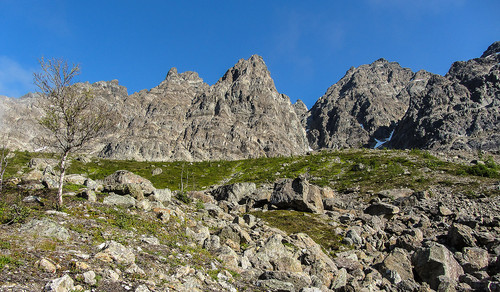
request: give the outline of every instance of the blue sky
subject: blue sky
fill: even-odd
[[[147,1],[101,1],[48,0],[44,1],[0,0],[0,95],[18,97],[36,89],[32,84],[32,72],[38,70],[38,60],[41,56],[63,58],[71,62],[81,64],[82,72],[78,80],[92,82],[115,79],[128,88],[129,94],[158,85],[171,67],[177,67],[179,72],[195,71],[209,84],[213,84],[240,59],[256,54],[263,56],[279,92],[287,94],[293,102],[300,98],[310,107],[330,86],[338,81],[350,67],[370,63],[380,58],[395,61],[415,71],[422,69],[439,74],[445,74],[453,61],[479,57],[489,44],[500,39],[500,0],[422,0],[296,1],[292,0],[242,1]]]

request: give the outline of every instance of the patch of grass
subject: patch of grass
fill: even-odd
[[[22,264],[20,261],[9,256],[4,255],[0,255],[0,270],[1,270],[6,266],[8,265],[11,268],[19,266]]]
[[[27,218],[29,218],[32,212],[31,209],[19,203],[15,204],[9,204],[3,201],[0,201],[0,224],[9,224],[22,223],[26,222]]]
[[[204,201],[198,200],[197,199],[195,207],[197,210],[201,210],[205,208],[205,206],[203,202]]]
[[[226,178],[231,176],[232,170],[234,166],[238,163],[234,161],[222,161],[188,162],[177,161],[175,162],[141,162],[129,160],[118,160],[94,159],[89,163],[84,163],[80,161],[73,161],[68,169],[68,173],[86,174],[89,178],[96,179],[102,179],[118,170],[129,170],[139,175],[148,179],[154,184],[156,188],[168,188],[172,190],[179,190],[181,187],[181,172],[183,175],[183,184],[185,190],[194,190],[212,185],[217,184]],[[160,168],[163,170],[161,174],[152,176],[152,169]]]
[[[1,243],[0,241],[0,249],[11,249],[11,243],[6,241],[2,241]]]
[[[83,188],[85,188],[85,186],[77,184],[72,184],[66,183],[63,185],[63,189],[66,191],[71,192],[76,192]]]
[[[491,157],[487,158],[484,165],[468,167],[440,160],[427,151],[415,149],[409,151],[393,150],[350,149],[346,150],[326,150],[303,156],[277,157],[265,157],[235,161],[175,162],[141,162],[129,160],[111,160],[95,158],[86,163],[73,159],[68,169],[68,174],[76,173],[86,175],[92,179],[101,179],[120,169],[128,170],[150,180],[156,188],[168,188],[172,190],[181,190],[181,173],[183,191],[198,190],[220,185],[242,182],[252,182],[258,185],[272,183],[281,178],[294,178],[302,175],[308,178],[310,182],[321,187],[328,186],[339,192],[349,192],[353,190],[363,193],[392,188],[411,188],[417,190],[425,190],[435,182],[432,173],[437,172],[452,176],[468,176],[498,179],[500,170]],[[15,162],[20,168],[25,167],[32,157],[55,157],[55,154],[16,152]],[[151,171],[160,167],[163,173],[153,176]],[[79,185],[68,185],[67,190],[74,191],[79,189]],[[189,198],[181,195],[178,199],[185,202],[190,202]],[[422,172],[424,168],[430,169]],[[98,200],[103,197],[98,195]]]
[[[464,169],[466,173],[471,175],[489,178],[500,178],[499,169],[498,165],[497,165],[493,162],[494,163],[490,163],[471,165],[473,166],[465,166]]]
[[[264,220],[270,225],[280,229],[290,234],[302,232],[310,236],[315,242],[319,244],[328,251],[337,250],[342,246],[343,248],[342,237],[335,233],[331,225],[330,225],[318,215],[309,213],[295,211],[281,210],[276,210],[274,211],[268,211],[264,212],[262,211],[252,212],[251,214]]]
[[[218,279],[218,275],[221,270],[219,269],[210,269],[212,270],[208,270],[207,273],[211,278],[212,280],[217,281]]]
[[[57,247],[57,242],[54,240],[48,239],[46,239],[42,241],[37,245],[37,249],[43,251],[55,251]]]
[[[9,163],[6,169],[4,176],[5,179],[10,177],[15,176],[18,171],[24,171],[28,169],[28,164],[32,158],[57,158],[57,155],[53,153],[29,152],[27,151],[13,151],[13,157],[9,159]]]

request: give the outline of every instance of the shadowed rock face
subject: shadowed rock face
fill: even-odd
[[[381,139],[388,137],[395,125],[404,114],[408,106],[409,96],[399,94],[415,75],[409,68],[403,68],[397,63],[380,59],[371,64],[349,69],[342,79],[328,89],[324,96],[320,98],[312,108],[308,120],[308,138],[312,149],[329,148],[347,148],[374,145],[374,138]]]
[[[410,94],[410,104],[408,110],[396,129],[390,145],[395,148],[419,148],[439,150],[457,150],[474,151],[481,150],[498,152],[500,148],[500,124],[499,120],[500,96],[500,43],[496,42],[488,48],[481,58],[473,59],[466,62],[455,62],[444,77],[432,74],[430,78],[422,80],[421,89]]]
[[[436,75],[422,70],[414,73],[396,63],[390,63],[382,59],[378,60],[371,64],[350,69],[340,81],[328,89],[324,96],[320,98],[309,112],[307,119],[307,136],[312,149],[331,148],[335,149],[342,148],[375,147],[377,141],[392,137],[383,147],[403,149],[418,148],[438,150],[487,151],[500,152],[499,110],[500,102],[500,42],[495,42],[483,53],[482,57],[464,62],[455,62],[445,76]]]

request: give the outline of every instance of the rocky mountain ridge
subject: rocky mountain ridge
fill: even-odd
[[[410,69],[402,68],[396,63],[390,63],[382,59],[378,60],[371,64],[350,69],[340,81],[328,89],[324,96],[320,98],[309,112],[308,121],[308,139],[313,149],[336,148],[379,147],[383,144],[387,148],[406,149],[416,148],[438,150],[483,151],[500,152],[500,138],[499,108],[500,102],[499,85],[500,42],[495,42],[478,58],[464,62],[455,62],[445,76],[430,73],[423,70],[413,73]]]
[[[490,151],[497,154],[500,149],[500,46],[500,42],[496,42],[489,47],[480,58],[473,59],[466,62],[455,62],[445,76],[431,74],[429,78],[421,78],[421,90],[410,95],[410,104],[406,113],[396,128],[391,147],[398,148],[408,148],[412,147],[439,150]]]
[[[453,150],[470,152],[485,151],[495,154],[500,152],[499,121],[500,88],[499,59],[500,42],[495,42],[478,58],[464,62],[455,62],[444,77],[424,71],[414,72],[395,63],[380,59],[371,64],[349,69],[344,77],[329,88],[310,110],[299,100],[293,106],[288,97],[278,92],[262,57],[254,55],[247,60],[242,59],[212,86],[205,83],[196,72],[178,73],[174,67],[168,73],[164,81],[156,87],[131,94],[115,80],[81,85],[92,88],[95,94],[116,109],[109,115],[116,126],[112,133],[93,145],[93,153],[105,158],[159,161],[178,160],[194,161],[209,160],[236,160],[244,158],[299,155],[311,150],[369,147],[373,148],[384,147],[400,149],[418,148],[445,151]],[[36,94],[19,99],[0,98],[0,105],[2,109],[0,134],[7,137],[11,147],[31,151],[43,148],[35,143],[39,129],[35,119],[42,113],[36,106]]]
[[[288,97],[277,92],[274,83],[262,58],[258,56],[253,56],[247,60],[241,60],[222,77],[215,85],[209,86],[194,72],[178,73],[175,67],[171,69],[164,80],[157,87],[128,95],[125,87],[119,85],[117,80],[80,85],[90,87],[97,97],[112,105],[113,111],[110,116],[116,126],[113,131],[93,146],[93,151],[101,157],[112,158],[159,161],[164,160],[180,160],[191,161],[228,159],[232,160],[265,156],[291,155],[302,154],[308,150],[307,140],[301,123]],[[34,138],[39,129],[35,118],[41,115],[28,99],[22,98],[18,100],[9,99],[1,100],[4,112],[2,134],[10,139],[13,147],[32,151],[38,148]],[[24,113],[22,117],[27,118],[31,117],[33,121],[29,126],[17,117],[19,112]]]

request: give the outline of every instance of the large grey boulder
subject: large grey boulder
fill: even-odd
[[[474,236],[474,232],[472,228],[466,225],[455,223],[449,228],[447,236],[450,245],[460,250],[465,247],[476,247],[476,239]]]
[[[319,187],[309,184],[305,178],[300,177],[295,179],[285,179],[275,183],[273,192],[270,198],[269,202],[280,209],[291,209],[299,211],[322,213],[324,209],[321,195],[321,191]]]
[[[120,264],[129,265],[135,263],[135,255],[132,249],[128,248],[117,242],[113,241],[109,241],[104,243],[99,246],[101,251],[94,256],[97,258],[105,259],[110,258]]]
[[[302,291],[303,288],[310,286],[312,282],[310,276],[303,272],[294,272],[272,271],[266,271],[259,276],[259,280],[272,280],[272,279],[287,283],[291,283],[296,291]]]
[[[241,201],[245,199],[252,199],[255,195],[256,187],[255,183],[236,183],[233,184],[222,186],[212,191],[212,196],[218,201],[222,200],[237,204]]]
[[[115,184],[105,185],[103,191],[105,192],[112,193],[110,192],[123,196],[128,195],[138,200],[143,200],[144,198],[144,193],[140,186],[137,184],[132,183],[129,183],[125,184]]]
[[[324,252],[321,246],[315,242],[307,235],[303,233],[298,233],[290,236],[292,244],[298,248],[301,252],[300,258],[302,263],[306,266],[305,270],[308,269],[310,277],[317,277],[322,284],[329,287],[336,278],[335,277],[338,272],[338,268],[332,259],[326,254]]]
[[[66,175],[64,178],[65,183],[69,183],[74,184],[84,185],[84,184],[87,179],[87,178],[79,174],[68,174],[70,175]]]
[[[264,280],[257,280],[256,282],[256,286],[266,290],[264,291],[286,291],[293,292],[297,291],[292,283],[275,279],[266,279]]]
[[[397,284],[402,281],[409,280],[413,280],[412,264],[408,255],[406,251],[400,248],[396,248],[388,255],[386,257],[382,263],[381,268],[381,273],[387,278],[394,284]]]
[[[398,207],[393,205],[381,202],[377,202],[373,203],[368,207],[364,210],[364,213],[372,215],[391,215],[396,214],[400,211]]]
[[[439,278],[443,276],[453,281],[458,281],[460,276],[464,274],[463,269],[455,259],[452,253],[443,245],[433,242],[428,242],[427,246],[423,247],[416,251],[412,258],[412,263],[414,266],[415,271],[421,279],[429,284],[432,289],[437,289],[441,281]]]
[[[44,291],[63,292],[69,292],[74,290],[74,282],[72,278],[68,275],[65,275],[62,277],[54,279],[47,283],[45,287],[44,286]]]
[[[162,203],[169,202],[171,201],[172,193],[170,189],[164,188],[166,189],[155,189],[152,194],[150,198],[152,198],[154,201]]]
[[[246,250],[244,254],[250,261],[253,267],[262,270],[273,270],[287,272],[302,272],[301,262],[297,258],[287,247],[283,245],[283,236],[278,234],[274,234],[266,240],[262,246],[257,250],[250,249]]]
[[[462,266],[467,273],[472,273],[474,272],[486,270],[488,267],[489,262],[489,258],[488,251],[484,249],[476,247],[465,247],[462,254],[462,258],[460,262]]]
[[[123,192],[125,194],[132,194],[129,192],[134,192],[137,190],[143,191],[143,194],[151,194],[155,189],[152,183],[148,180],[127,170],[119,170],[102,180],[102,183],[107,191],[119,192]]]

